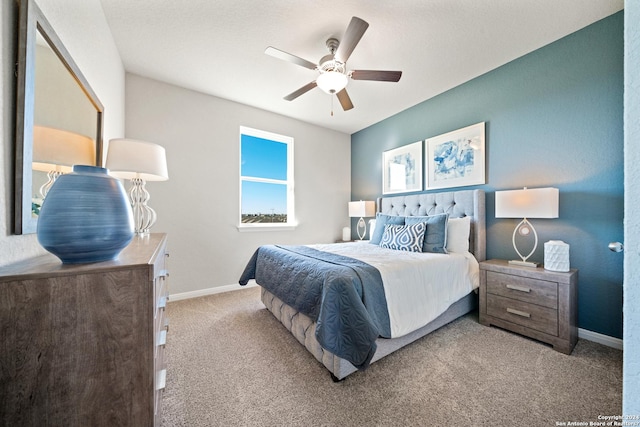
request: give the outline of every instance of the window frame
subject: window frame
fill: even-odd
[[[244,126],[240,126],[238,147],[239,153],[239,167],[238,171],[239,181],[239,212],[237,229],[242,232],[247,231],[274,231],[293,230],[298,225],[295,216],[294,177],[294,138],[287,136]],[[281,184],[286,185],[287,223],[242,223],[242,191],[243,181]],[[245,176],[242,175],[242,139],[243,135],[254,137],[286,144],[287,150],[287,169],[286,180],[281,180],[265,178]]]

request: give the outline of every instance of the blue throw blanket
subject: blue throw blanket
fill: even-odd
[[[379,271],[370,265],[355,259],[314,249],[304,246],[282,246],[269,245],[258,248],[247,265],[239,281],[242,286],[252,279],[287,304],[315,320],[317,324],[316,338],[322,347],[339,357],[349,361],[358,369],[363,369],[368,366],[376,350],[375,340],[379,336],[390,338],[390,324],[382,280]]]

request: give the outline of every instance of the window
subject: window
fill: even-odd
[[[280,229],[284,227],[295,226],[293,180],[293,138],[240,126],[240,224],[239,229],[244,229],[272,227]]]

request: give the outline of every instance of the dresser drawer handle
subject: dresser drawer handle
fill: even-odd
[[[164,296],[160,298],[159,299],[158,304],[158,308],[163,309],[165,309],[167,304],[168,296]]]
[[[165,388],[166,382],[166,369],[162,369],[162,370],[157,372],[156,375],[156,391],[162,390]]]
[[[158,274],[158,277],[168,277],[169,275],[169,274],[168,270],[164,269],[162,270],[160,270]]]
[[[523,317],[529,318],[531,317],[530,313],[528,313],[514,309],[508,308],[505,310],[509,313],[517,315]]]
[[[508,284],[505,286],[509,289],[527,293],[530,293],[532,289]]]
[[[169,330],[169,317],[165,317],[164,322],[163,328],[168,332]]]
[[[159,332],[157,346],[164,346],[166,345],[167,331],[163,329]]]

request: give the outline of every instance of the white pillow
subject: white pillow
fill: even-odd
[[[470,218],[469,216],[468,216],[460,218],[449,218],[447,226],[447,241],[446,248],[448,252],[463,253],[469,251]]]
[[[372,235],[373,237],[375,229],[376,225],[376,220],[374,219],[370,220],[369,221],[369,238],[370,240]]]

